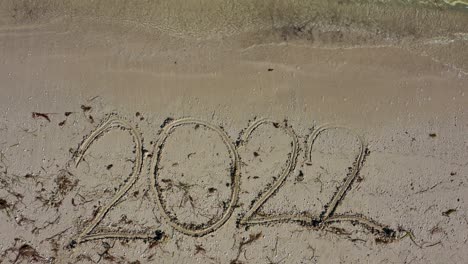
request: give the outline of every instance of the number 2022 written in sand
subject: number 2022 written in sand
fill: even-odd
[[[319,216],[315,216],[307,214],[291,214],[269,215],[258,214],[260,207],[279,190],[286,179],[296,167],[299,148],[298,138],[292,128],[285,123],[281,123],[266,119],[260,119],[252,122],[235,144],[221,127],[213,125],[205,121],[193,118],[182,118],[178,120],[168,119],[164,123],[160,134],[154,148],[151,165],[151,187],[155,194],[157,206],[162,216],[171,227],[184,234],[191,236],[203,236],[219,229],[232,215],[238,201],[240,190],[240,172],[241,164],[238,150],[246,146],[253,132],[261,126],[270,125],[276,129],[282,129],[291,139],[291,148],[286,163],[280,174],[266,190],[260,193],[257,199],[253,201],[251,206],[238,220],[238,226],[245,226],[271,223],[294,222],[312,229],[334,232],[331,224],[338,222],[350,222],[364,227],[381,242],[390,242],[400,239],[409,233],[403,230],[395,231],[360,214],[335,214],[336,209],[340,202],[345,196],[362,167],[367,149],[361,136],[355,135],[359,143],[359,151],[350,170],[346,175],[343,182]],[[180,223],[177,219],[168,212],[162,194],[162,189],[159,183],[159,166],[165,142],[176,129],[188,125],[202,126],[216,133],[226,146],[230,156],[231,192],[229,202],[225,204],[221,217],[212,220],[205,224],[196,225]],[[102,207],[90,223],[78,234],[74,243],[80,243],[91,240],[110,238],[137,239],[153,239],[161,236],[159,231],[156,235],[145,233],[138,233],[121,231],[117,232],[95,232],[96,227],[115,204],[129,191],[140,176],[143,162],[143,148],[141,135],[130,123],[112,114],[80,144],[75,156],[75,166],[79,165],[87,151],[94,141],[108,131],[117,128],[129,131],[135,145],[135,160],[131,176],[107,204]],[[307,163],[312,161],[311,154],[317,137],[325,131],[333,129],[342,129],[352,133],[348,128],[337,126],[321,126],[314,129],[308,138],[306,157]],[[404,232],[404,236],[400,236],[399,232]]]

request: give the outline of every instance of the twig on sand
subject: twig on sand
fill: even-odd
[[[43,118],[47,120],[48,122],[52,122],[51,121],[49,117],[49,113],[42,113],[36,112],[32,112],[32,118],[36,119],[39,118]]]

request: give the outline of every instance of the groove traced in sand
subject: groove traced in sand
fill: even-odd
[[[364,157],[366,147],[364,142],[362,138],[358,135],[354,133],[349,129],[345,127],[339,126],[324,125],[315,129],[310,136],[309,142],[310,142],[306,158],[307,162],[312,162],[311,155],[315,141],[321,133],[327,130],[334,129],[343,129],[348,131],[357,137],[359,144],[359,151],[352,168],[351,172],[347,175],[345,183],[340,187],[338,192],[333,196],[332,200],[328,203],[327,208],[321,218],[324,220],[331,216],[335,210],[339,202],[343,197],[346,192],[356,177],[358,173],[361,168]]]
[[[285,167],[278,178],[266,192],[261,195],[259,199],[255,202],[245,215],[241,218],[240,223],[244,225],[253,224],[282,221],[311,221],[310,217],[289,215],[276,216],[258,217],[254,217],[254,215],[258,210],[278,189],[282,184],[288,175],[291,173],[295,166],[297,161],[298,147],[298,138],[292,129],[286,125],[280,125],[279,123],[266,119],[260,119],[251,124],[245,133],[241,141],[241,146],[245,146],[254,130],[260,126],[269,123],[275,125],[281,126],[292,139],[291,153],[290,153]]]
[[[221,128],[204,121],[192,118],[180,118],[182,119],[175,120],[165,126],[155,146],[154,155],[151,170],[151,183],[156,195],[156,200],[158,207],[161,211],[161,214],[172,227],[178,231],[187,235],[194,236],[203,236],[216,230],[222,226],[231,216],[238,199],[240,182],[240,177],[239,173],[240,165],[237,151],[229,137]],[[176,127],[190,124],[199,125],[204,126],[216,132],[221,138],[227,147],[232,160],[231,174],[232,180],[231,184],[232,188],[230,201],[228,206],[219,220],[208,226],[197,229],[191,229],[181,224],[175,222],[168,214],[162,200],[161,191],[157,183],[158,167],[162,154],[162,150],[167,139]]]
[[[105,232],[101,232],[103,233],[95,234],[90,234],[86,236],[85,240],[81,240],[84,241],[97,240],[106,238],[121,239],[152,239],[155,237],[149,234],[129,233]]]
[[[163,218],[175,229],[184,234],[192,236],[202,236],[215,231],[226,223],[232,214],[240,192],[240,161],[237,150],[227,134],[219,127],[198,119],[190,118],[182,118],[166,124],[158,138],[154,149],[151,167],[151,182],[152,188],[156,195],[156,202]],[[189,224],[180,224],[167,213],[157,180],[158,174],[158,167],[166,140],[176,128],[184,125],[200,125],[212,130],[218,134],[226,146],[231,157],[231,198],[229,204],[220,218],[211,224],[195,228]],[[311,156],[314,143],[320,134],[327,130],[334,129],[344,129],[356,136],[359,142],[359,151],[356,157],[351,170],[346,176],[345,181],[319,216],[311,216],[306,213],[298,214],[288,214],[264,216],[255,216],[259,209],[281,186],[296,166],[299,149],[298,138],[293,129],[285,123],[281,124],[268,119],[261,119],[252,123],[246,130],[239,142],[239,148],[245,147],[254,131],[262,125],[270,124],[277,128],[283,129],[291,138],[291,151],[288,155],[288,160],[279,177],[258,199],[239,221],[240,225],[250,225],[280,222],[297,222],[312,229],[333,232],[337,232],[329,226],[338,222],[349,222],[360,225],[366,228],[381,241],[390,242],[398,240],[396,232],[386,226],[359,214],[339,215],[334,215],[335,210],[357,176],[363,164],[366,151],[366,146],[362,138],[354,133],[348,128],[339,126],[324,125],[314,129],[309,137],[305,160],[312,163]],[[142,154],[142,140],[139,132],[127,122],[115,116],[111,116],[85,139],[79,147],[75,157],[75,166],[79,165],[88,149],[97,138],[113,128],[121,128],[129,130],[135,144],[136,156],[133,170],[128,182],[116,193],[111,201],[99,211],[96,217],[81,232],[76,239],[77,243],[93,240],[108,238],[135,239],[151,239],[155,237],[148,233],[116,232],[110,232],[92,233],[96,226],[100,223],[107,213],[135,183],[141,171],[143,159]]]
[[[349,215],[333,215],[335,210],[359,172],[364,160],[366,147],[363,140],[360,136],[356,135],[359,141],[359,152],[353,165],[351,172],[347,174],[345,183],[340,187],[338,192],[334,195],[319,218],[308,215],[290,215],[264,216],[255,218],[254,215],[263,204],[279,189],[281,185],[294,168],[297,162],[298,142],[297,137],[292,129],[286,126],[281,127],[293,138],[292,151],[286,164],[287,164],[281,175],[268,190],[264,193],[259,198],[239,222],[242,225],[246,225],[261,224],[277,222],[298,222],[303,225],[313,229],[334,232],[330,225],[337,222],[350,222],[362,225],[382,241],[389,242],[396,240],[396,232],[388,228],[384,225],[357,214]],[[310,144],[306,156],[306,160],[311,162],[311,154],[313,145],[318,136],[323,132],[330,129],[344,129],[353,132],[345,127],[325,125],[315,129],[309,137]],[[277,127],[279,124],[267,119],[260,119],[252,124],[246,131],[241,141],[241,147],[247,143],[249,138],[255,129],[264,124],[271,123]]]
[[[327,205],[320,217],[320,225],[322,229],[326,230],[327,226],[335,222],[350,222],[358,224],[367,228],[372,233],[381,239],[389,242],[395,240],[395,232],[384,225],[357,214],[347,215],[334,215],[335,210],[344,197],[346,193],[357,176],[363,164],[366,150],[366,146],[362,137],[352,131],[348,128],[342,126],[322,125],[313,130],[312,134],[309,137],[308,151],[306,153],[306,159],[309,163],[312,162],[311,155],[315,141],[321,133],[331,129],[343,129],[356,136],[359,142],[359,151],[356,157],[351,170],[347,175],[344,183],[335,194]]]
[[[79,147],[76,155],[75,166],[78,166],[86,152],[94,141],[100,136],[110,129],[120,127],[129,130],[135,144],[135,163],[130,177],[127,183],[117,192],[109,203],[103,207],[92,221],[83,230],[77,237],[76,242],[79,243],[94,239],[113,238],[119,237],[124,238],[137,238],[148,237],[148,235],[119,232],[114,232],[91,234],[94,229],[102,220],[107,213],[124,194],[131,188],[138,178],[141,171],[143,159],[142,158],[142,140],[138,131],[127,122],[115,116],[111,116],[85,139]]]
[[[377,223],[372,220],[366,218],[361,215],[336,215],[329,217],[322,222],[325,224],[330,224],[334,222],[353,222],[358,223],[368,228],[371,232],[385,233],[385,228],[386,227],[381,224]]]

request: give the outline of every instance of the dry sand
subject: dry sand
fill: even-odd
[[[468,14],[462,1],[434,1],[429,3],[345,1],[173,1],[38,1],[4,0],[0,2],[0,263],[466,263],[468,252]]]

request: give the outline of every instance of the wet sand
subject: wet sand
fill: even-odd
[[[429,4],[398,4],[361,2],[255,1],[182,1],[161,1],[156,4],[127,1],[106,2],[46,1],[2,1],[0,12],[0,263],[401,263],[464,263],[468,236],[468,132],[468,14],[460,4],[454,8],[442,1]]]

